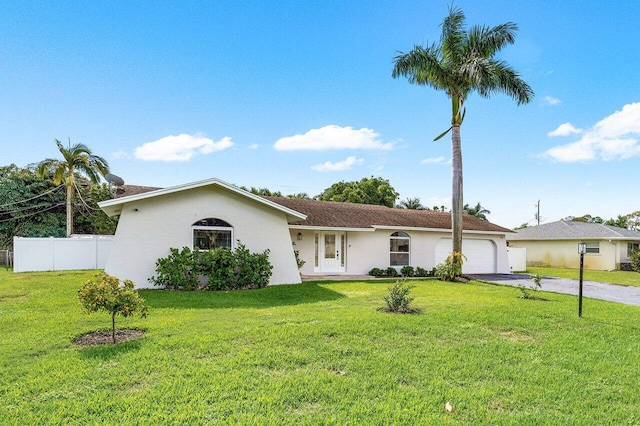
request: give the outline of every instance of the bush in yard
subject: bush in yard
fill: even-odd
[[[397,280],[393,286],[388,288],[388,295],[384,296],[384,299],[386,303],[386,307],[379,308],[379,311],[397,313],[415,313],[419,312],[419,309],[409,307],[409,304],[413,301],[413,297],[409,297],[411,290],[415,286],[409,286],[403,281]]]
[[[529,289],[535,292],[539,290],[541,287],[542,276],[539,274],[529,275],[534,284],[528,287],[523,285],[518,286],[521,292],[520,298],[525,299],[538,299],[530,293],[529,294]]]
[[[156,275],[148,280],[157,286],[162,286],[168,289],[179,289],[190,290],[198,287],[200,283],[198,278],[200,265],[199,264],[199,251],[193,251],[185,246],[181,251],[176,248],[170,248],[170,255],[165,258],[158,259],[156,263]]]
[[[385,276],[390,277],[395,277],[399,276],[399,274],[397,270],[393,267],[389,266],[385,271]]]
[[[637,272],[640,272],[640,250],[634,250],[630,253],[629,258],[629,262],[630,264],[632,269]]]
[[[427,277],[431,274],[426,269],[419,267],[417,267],[415,271],[415,272],[414,276],[421,277]]]
[[[252,253],[242,244],[238,240],[238,245],[235,250],[225,247],[220,247],[210,251],[191,251],[187,246],[181,250],[170,248],[171,254],[166,258],[159,259],[156,263],[156,275],[149,280],[156,285],[160,285],[172,289],[193,290],[197,289],[224,290],[261,288],[267,285],[272,274],[272,266],[268,259],[269,250],[259,253]]]
[[[382,277],[385,275],[385,271],[379,268],[372,268],[367,274],[375,277]]]
[[[126,280],[121,284],[119,279],[103,272],[96,275],[96,280],[88,280],[78,291],[77,296],[84,312],[88,314],[95,312],[103,311],[107,312],[111,315],[112,323],[112,337],[113,343],[116,343],[116,334],[115,319],[116,315],[127,317],[139,314],[142,318],[146,317],[149,309],[144,300],[139,297],[138,293],[134,288],[134,284],[131,280]]]
[[[415,273],[415,271],[414,267],[408,265],[401,268],[401,275],[404,277],[413,277]]]
[[[455,281],[457,277],[462,276],[462,267],[465,257],[462,253],[455,252],[448,256],[444,263],[441,263],[436,266],[434,275],[444,281]]]

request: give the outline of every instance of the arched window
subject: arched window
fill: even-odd
[[[207,218],[197,221],[192,225],[193,235],[193,247],[197,250],[212,250],[219,247],[233,247],[233,227],[225,221],[217,218]]]
[[[410,238],[408,234],[404,232],[393,232],[390,237],[390,266],[405,266],[410,264]]]

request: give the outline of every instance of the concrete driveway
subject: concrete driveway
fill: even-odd
[[[583,281],[583,297],[598,299],[640,306],[640,287],[618,285],[588,281]],[[492,283],[515,286],[522,285],[529,287],[534,284],[529,275],[519,274],[476,274],[470,276],[471,278]],[[575,295],[578,296],[579,286],[579,281],[570,279],[560,278],[544,277],[541,282],[542,287],[541,290],[545,291]]]

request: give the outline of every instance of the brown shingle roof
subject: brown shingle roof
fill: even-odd
[[[388,226],[414,228],[451,229],[451,213],[420,210],[401,209],[375,205],[322,201],[303,199],[292,199],[284,197],[263,197],[269,200],[299,212],[307,215],[307,220],[292,222],[292,225],[347,228],[371,228],[375,226]],[[512,232],[512,231],[476,217],[464,214],[463,219],[463,230],[487,231],[492,232]]]
[[[126,196],[130,196],[137,195],[155,190],[162,189],[157,187],[152,187],[133,185],[123,185],[116,188],[115,198],[121,198]]]
[[[414,228],[423,228],[451,230],[451,218],[450,213],[424,210],[417,210],[390,208],[385,206],[301,199],[293,199],[285,197],[278,197],[264,196],[263,198],[306,215],[307,219],[303,221],[290,222],[291,225],[343,228],[372,228],[376,226],[388,226]],[[476,217],[464,214],[463,219],[463,230],[497,232],[506,232],[511,233],[512,231]],[[141,194],[163,188],[129,185],[124,185],[117,188],[116,198]]]

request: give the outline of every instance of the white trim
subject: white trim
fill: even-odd
[[[304,225],[300,225],[290,224],[289,229],[295,230],[299,229],[299,230],[328,231],[361,232],[373,232],[376,230],[372,228],[356,228],[338,227],[316,226]]]
[[[440,232],[444,232],[451,233],[451,228],[427,228],[421,227],[399,226],[376,225],[372,225],[373,229],[388,230],[412,230],[417,231]],[[504,235],[510,233],[507,231],[499,231],[467,230],[463,230],[463,234],[480,234],[487,235],[485,234],[498,235]]]
[[[188,190],[213,185],[215,185],[235,193],[281,211],[297,219],[306,220],[307,216],[301,213],[266,199],[216,178],[213,178],[199,181],[151,191],[139,194],[102,201],[97,204],[109,217],[119,214],[122,210],[122,206],[127,203]]]

